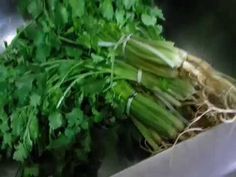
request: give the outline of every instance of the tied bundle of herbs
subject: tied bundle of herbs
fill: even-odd
[[[192,135],[187,133],[183,136],[177,136],[182,132],[188,132],[192,126],[210,127],[222,121],[227,122],[235,118],[236,91],[234,80],[217,72],[206,63],[199,59],[175,47],[173,43],[165,40],[162,35],[161,23],[164,19],[162,12],[151,0],[23,0],[18,3],[23,16],[31,18],[26,25],[18,30],[17,36],[0,56],[0,87],[0,115],[0,134],[1,148],[4,157],[11,158],[22,163],[24,168],[22,176],[44,176],[48,175],[65,176],[69,165],[72,176],[75,167],[83,167],[92,161],[91,153],[96,146],[93,133],[95,128],[110,128],[123,121],[128,120],[140,134],[145,141],[145,149],[152,153],[156,153],[174,144],[175,140],[184,139]],[[51,169],[44,173],[41,161],[45,157],[54,159],[56,169]],[[204,121],[199,120],[204,116]]]

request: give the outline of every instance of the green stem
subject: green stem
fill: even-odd
[[[83,79],[89,76],[97,74],[103,74],[108,72],[99,71],[101,72],[98,71],[96,72],[89,72],[82,74],[79,75],[67,88],[64,92],[60,99],[59,100],[57,104],[57,108],[59,108],[62,102],[65,98],[68,93],[75,84],[82,79]]]
[[[171,67],[173,68],[177,65],[175,63],[168,58],[167,57],[163,52],[160,52],[160,50],[158,50],[152,46],[148,45],[147,43],[143,43],[139,41],[134,39],[130,39],[128,43],[131,45],[136,46],[140,51],[145,52],[151,52],[149,53],[155,55],[155,56],[163,61]]]
[[[154,55],[151,53],[149,53],[145,51],[143,51],[139,48],[132,46],[131,46],[127,44],[126,48],[125,57],[128,58],[141,58],[141,59],[146,61],[155,63],[160,65],[167,66],[168,66],[164,61],[160,59],[161,58]]]
[[[171,116],[168,114],[164,114],[164,110],[161,110],[160,106],[151,100],[149,100],[140,94],[139,94],[133,99],[130,110],[131,114],[141,121],[144,124],[150,127],[158,132],[162,135],[168,138],[172,138],[176,137],[177,133],[177,131],[173,125],[175,122],[178,128],[179,128],[178,120],[170,121],[168,117],[165,116]],[[117,82],[117,84],[113,89],[114,92],[121,97],[122,100],[127,101],[130,96],[130,95],[134,93],[134,90],[125,82]],[[174,117],[172,115],[171,119]]]
[[[136,119],[135,118],[131,118],[133,122],[139,131],[148,143],[152,148],[154,152],[156,152],[160,150],[160,148],[157,143],[156,143],[154,138],[148,129],[140,122]]]
[[[161,135],[169,139],[173,139],[177,136],[177,132],[175,128],[170,124],[169,124],[165,121],[164,121],[163,117],[160,116],[156,114],[142,103],[141,103],[135,99],[134,100],[132,103],[131,110],[131,115],[135,116],[137,119],[145,125],[153,129],[159,133]]]
[[[59,36],[59,39],[64,42],[75,45],[80,45],[78,43],[72,40],[62,36]]]
[[[145,60],[138,57],[127,57],[127,61],[129,64],[148,72],[149,72],[157,76],[160,76],[170,78],[175,78],[179,75],[178,74],[177,70],[167,67],[150,62],[148,62]]]
[[[154,113],[157,115],[153,118],[157,118],[159,121],[159,117],[161,117],[166,124],[169,124],[173,126],[179,130],[183,130],[185,126],[183,122],[177,118],[166,109],[158,104],[159,103],[154,102],[151,98],[146,97],[140,94],[139,93],[136,97],[136,100],[144,105],[149,110],[153,113]]]

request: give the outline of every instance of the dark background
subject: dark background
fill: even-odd
[[[175,42],[177,46],[182,48],[197,56],[204,58],[216,68],[221,71],[234,77],[236,77],[236,7],[236,0],[156,0],[156,4],[162,9],[166,19],[164,23],[164,34],[166,38]]]

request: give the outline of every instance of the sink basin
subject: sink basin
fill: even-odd
[[[1,0],[0,3],[0,54],[4,49],[4,42],[6,42],[9,44],[15,36],[16,34],[16,29],[24,24],[24,22],[21,16],[17,13],[16,6],[16,1],[12,0]]]
[[[113,177],[180,177],[236,177],[236,141],[234,141],[236,134],[236,123],[232,123],[230,124],[222,124],[210,130],[200,134],[193,138],[183,142],[177,145],[176,146],[156,155],[112,176]]]

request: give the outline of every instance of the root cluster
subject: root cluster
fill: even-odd
[[[189,138],[189,136],[194,136],[198,132],[219,124],[220,123],[232,123],[236,121],[236,87],[234,79],[227,77],[213,69],[208,63],[201,59],[188,54],[180,70],[195,83],[196,87],[196,92],[191,101],[186,103],[186,104],[195,108],[192,112],[193,118],[189,124],[183,132],[179,134],[173,146],[176,144],[181,137],[187,134]]]

